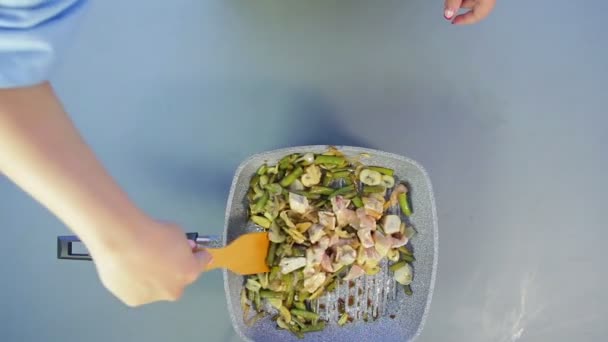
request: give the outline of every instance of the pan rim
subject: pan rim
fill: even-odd
[[[238,181],[239,176],[245,167],[253,161],[266,155],[279,154],[283,152],[307,151],[325,149],[331,146],[345,152],[367,153],[372,155],[377,154],[396,159],[410,164],[420,171],[426,183],[427,189],[430,199],[433,230],[433,256],[431,276],[424,311],[416,331],[411,340],[412,341],[416,340],[422,332],[429,314],[435,286],[438,267],[438,254],[439,240],[438,221],[435,197],[431,180],[428,172],[420,163],[413,159],[394,153],[363,147],[344,145],[303,145],[297,146],[285,147],[253,154],[242,161],[236,169],[232,181],[229,194],[226,205],[224,228],[222,235],[223,243],[226,244],[228,239],[228,226],[233,199]],[[232,322],[233,328],[242,340],[248,342],[255,342],[248,337],[243,332],[236,324],[237,321],[233,310],[229,310],[229,314]],[[229,271],[224,269],[223,272],[224,287],[228,308],[233,305],[229,287]]]

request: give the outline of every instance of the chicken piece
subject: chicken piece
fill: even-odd
[[[384,210],[384,201],[383,197],[379,196],[371,196],[367,197],[363,197],[362,199],[364,207],[366,214],[372,217],[377,220],[381,218]]]
[[[308,229],[309,238],[312,243],[316,243],[319,242],[322,237],[326,234],[322,225],[318,224],[314,224],[311,228]]]
[[[322,286],[326,279],[326,277],[325,273],[321,272],[320,272],[304,280],[304,289],[310,293],[314,293],[320,286]]]
[[[321,262],[321,269],[326,272],[334,272],[334,268],[333,268],[330,256],[325,253],[324,252]]]
[[[351,246],[347,245],[344,246],[336,248],[336,262],[337,262],[343,265],[350,265],[354,263],[356,259],[357,255],[357,253]]]
[[[330,244],[330,238],[326,236],[325,236],[321,238],[317,246],[319,248],[324,251],[328,249],[326,248],[329,248]]]
[[[367,229],[376,230],[376,220],[372,217],[368,215],[367,214],[365,208],[359,208],[356,213],[359,220],[359,226],[354,228],[361,229]]]
[[[306,213],[308,211],[309,207],[308,199],[304,196],[300,195],[290,192],[289,195],[289,203],[291,210],[292,210],[297,213],[302,214]]]
[[[341,196],[336,196],[332,198],[331,199],[332,208],[333,212],[337,214],[338,211],[345,209],[347,209],[350,203],[350,200],[348,200]]]
[[[409,240],[405,234],[400,233],[396,233],[392,235],[391,234],[392,246],[394,248],[398,248],[407,245],[407,244]]]
[[[368,248],[373,247],[375,243],[371,235],[371,229],[361,229],[357,231],[357,235],[363,247]]]
[[[283,274],[287,274],[292,272],[298,269],[305,267],[307,263],[307,259],[304,257],[296,257],[292,258],[285,258],[281,259],[279,266],[280,266],[281,272]]]
[[[354,226],[352,227],[357,228],[359,225],[359,219],[356,214],[355,211],[348,209],[342,209],[336,213],[336,215],[338,227],[345,227],[349,225]]]
[[[364,269],[358,265],[356,264],[354,264],[350,269],[348,274],[343,278],[343,280],[348,281],[353,280],[365,274]]]
[[[403,184],[399,184],[395,188],[391,194],[390,199],[389,197],[390,206],[396,206],[400,203],[398,203],[398,198],[399,194],[403,193],[407,193],[408,191],[407,187]]]
[[[399,216],[397,215],[386,215],[383,220],[383,228],[386,234],[390,235],[391,234],[397,233],[401,231],[401,220]]]
[[[365,265],[374,266],[378,264],[379,264],[382,259],[382,257],[378,252],[375,247],[371,247],[369,248],[365,248],[364,251],[364,255],[363,260]]]
[[[335,246],[339,244],[341,240],[338,234],[333,234],[329,240],[329,247],[331,247]]]
[[[321,262],[324,251],[315,250],[311,248],[306,250],[306,267],[313,267],[318,266]]]
[[[336,226],[336,218],[334,214],[334,213],[324,211],[320,211],[318,214],[319,220],[319,224],[320,224],[330,230],[334,230]]]
[[[375,247],[377,251],[380,255],[382,257],[386,257],[389,251],[392,246],[392,239],[390,236],[386,236],[379,231],[375,231],[373,236],[375,244]]]

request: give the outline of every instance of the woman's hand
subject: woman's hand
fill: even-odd
[[[130,306],[137,306],[158,301],[173,301],[179,299],[187,286],[195,281],[205,269],[211,260],[211,255],[204,251],[193,252],[193,243],[187,240],[183,231],[179,227],[151,220],[146,222],[141,222],[139,227],[126,227],[119,231],[133,231],[137,233],[131,238],[115,242],[109,247],[102,244],[92,244],[90,251],[97,268],[101,281],[107,289],[126,304]]]
[[[177,227],[156,222],[136,206],[108,173],[78,133],[47,82],[35,86],[11,89],[0,89],[0,173],[7,176],[64,222],[84,242],[95,261],[102,282],[111,292],[128,305],[135,306],[161,300],[174,300],[179,298],[184,288],[195,280],[210,261],[208,252],[194,252],[183,232]]]
[[[453,24],[460,25],[472,24],[477,23],[488,16],[495,6],[497,0],[445,0],[444,18],[451,20]],[[468,11],[457,16],[458,11],[462,9],[468,9]]]

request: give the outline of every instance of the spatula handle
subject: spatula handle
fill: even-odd
[[[93,260],[88,252],[89,251],[75,252],[75,244],[81,244],[80,239],[76,236],[70,235],[72,236],[57,236],[57,258],[67,260]],[[197,233],[186,233],[187,240],[188,239],[196,242],[198,246],[205,248],[218,248],[223,246],[222,240],[220,236],[214,235],[204,236]],[[84,247],[84,245],[80,247]]]

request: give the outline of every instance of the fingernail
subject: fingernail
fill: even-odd
[[[192,241],[193,240],[188,240],[189,246],[190,244],[191,249],[193,249],[197,246],[196,242]]]
[[[454,14],[454,10],[450,9],[445,9],[444,13],[444,17],[447,19],[451,19],[452,18]]]

